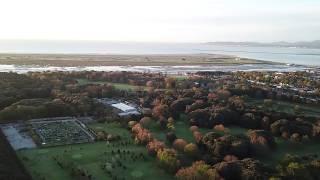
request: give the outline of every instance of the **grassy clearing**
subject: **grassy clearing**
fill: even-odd
[[[177,138],[181,138],[187,140],[185,141],[195,143],[195,142],[193,135],[193,134],[190,130],[190,126],[188,121],[182,116],[181,117],[181,118],[175,122],[175,129],[174,131],[177,137]],[[213,129],[201,128],[199,128],[199,131],[203,134],[205,134],[209,132],[215,132],[219,133],[223,135],[228,133],[233,135],[244,134],[247,132],[247,129],[235,126],[226,127],[228,130],[225,132],[218,131]],[[149,128],[155,137],[160,140],[165,141],[166,141],[166,133],[169,131],[167,130],[161,130],[158,124],[154,121],[153,121]]]
[[[136,86],[128,84],[122,83],[114,83],[106,81],[92,81],[85,79],[77,79],[78,83],[78,84],[82,85],[91,84],[109,84],[113,85],[116,89],[123,90],[132,90],[141,89],[141,88],[145,90],[147,90],[147,87],[143,86]]]
[[[263,162],[268,164],[271,165],[277,165],[278,162],[287,154],[299,155],[316,154],[320,157],[320,146],[319,142],[312,141],[300,143],[296,143],[280,138],[276,138],[277,147],[276,148],[272,153],[270,153],[263,157],[256,157],[259,159]]]
[[[261,157],[255,157],[263,162],[273,166],[275,165],[287,154],[303,155],[310,154],[318,154],[320,157],[320,146],[319,142],[314,142],[314,141],[299,143],[294,143],[284,139],[280,138],[276,138],[277,145],[276,149],[265,156]],[[182,138],[189,142],[195,143],[192,133],[189,129],[189,123],[185,120],[179,120],[175,122],[175,132],[178,138]],[[240,135],[244,135],[247,133],[248,129],[236,126],[230,126],[225,128],[229,129],[225,132],[218,131],[213,129],[207,129],[201,128],[198,130],[204,134],[210,132],[216,132],[222,134]],[[166,131],[160,129],[156,122],[153,122],[150,128],[151,131],[156,138],[163,141],[166,141]]]
[[[296,103],[292,102],[287,102],[283,101],[273,100],[273,103],[271,109],[278,112],[284,112],[290,114],[295,114],[294,109],[297,104],[300,108],[301,112],[307,116],[320,117],[320,108],[316,106],[309,105]],[[264,104],[264,100],[262,99],[255,99],[251,98],[247,101],[250,105],[259,106],[263,106]]]
[[[59,179],[64,180],[73,179],[68,170],[60,168],[53,159],[53,157],[58,157],[68,162],[73,162],[73,163],[89,172],[93,177],[93,178],[98,180],[103,179],[110,179],[105,169],[100,168],[106,164],[111,164],[115,161],[121,161],[126,167],[126,169],[118,167],[112,168],[112,174],[122,178],[129,179],[172,179],[174,178],[158,167],[157,166],[154,158],[148,156],[145,146],[139,146],[132,143],[131,134],[125,129],[118,124],[113,123],[111,124],[94,124],[89,126],[92,128],[102,129],[109,133],[116,134],[121,136],[121,141],[108,143],[106,142],[98,142],[86,144],[82,144],[47,148],[42,148],[17,151],[19,156],[35,180],[39,179],[39,175],[42,176],[47,177],[47,180],[55,180]],[[146,159],[138,159],[133,161],[128,155],[128,157],[124,156],[120,157],[116,154],[113,154],[112,151],[116,152],[118,149],[123,150],[130,151],[131,154],[141,154],[145,155]],[[122,145],[122,142],[130,142],[128,145]]]

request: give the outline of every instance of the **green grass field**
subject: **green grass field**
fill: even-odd
[[[276,138],[277,145],[276,149],[265,156],[255,157],[258,159],[267,164],[271,165],[275,165],[287,154],[301,155],[312,154],[318,154],[320,157],[320,143],[313,141],[298,143],[294,143],[288,140],[284,140],[283,138]],[[178,138],[182,138],[189,142],[195,143],[192,133],[189,129],[189,125],[187,121],[181,119],[175,122],[175,132]],[[210,132],[216,132],[222,134],[228,133],[234,135],[241,135],[239,134],[245,135],[248,131],[248,129],[236,126],[225,127],[229,130],[226,132],[217,131],[213,129],[207,129],[201,128],[198,130],[204,134]],[[154,121],[150,128],[150,129],[154,136],[160,140],[165,141],[166,131],[160,130]]]
[[[28,170],[32,175],[35,180],[40,179],[40,177],[46,177],[47,180],[63,180],[74,179],[68,170],[60,168],[57,163],[53,159],[54,156],[66,162],[70,162],[83,169],[93,176],[93,179],[111,179],[104,169],[100,168],[105,165],[111,166],[114,162],[119,161],[126,166],[126,169],[118,167],[107,167],[112,169],[113,175],[115,175],[119,178],[132,179],[173,179],[173,177],[165,172],[157,166],[156,160],[148,155],[145,147],[136,145],[132,143],[131,134],[125,129],[118,124],[112,123],[114,124],[94,124],[89,126],[92,128],[102,129],[109,133],[121,136],[121,141],[106,143],[108,142],[99,142],[75,145],[61,146],[49,148],[41,148],[18,151],[18,155],[25,165]],[[130,151],[130,154],[139,155],[142,153],[147,159],[140,159],[134,160],[130,159],[130,156],[123,156],[121,157],[117,154],[113,154],[112,151],[116,152],[118,149],[123,150]],[[120,142],[130,142],[129,145],[125,146]]]
[[[180,119],[175,122],[175,129],[174,131],[177,137],[177,138],[181,138],[186,140],[187,142],[194,143],[195,141],[193,135],[193,134],[190,130],[190,126],[188,121],[185,118],[181,117]],[[203,134],[205,134],[209,132],[216,132],[221,134],[225,134],[228,133],[234,135],[241,134],[245,134],[247,131],[247,129],[236,126],[232,126],[228,127],[225,127],[229,130],[227,132],[223,132],[219,131],[213,129],[199,128],[199,131]],[[155,121],[153,121],[150,127],[150,129],[154,136],[158,139],[164,141],[166,141],[166,133],[169,131],[165,130],[161,130],[159,126],[160,125],[157,125]]]
[[[113,85],[116,89],[123,90],[135,90],[141,88],[145,90],[148,88],[144,86],[136,86],[128,84],[122,83],[115,83],[104,81],[92,81],[85,79],[77,79],[78,83],[78,84],[82,85],[89,84],[109,84]]]
[[[290,114],[295,114],[294,109],[297,104],[300,108],[300,110],[304,115],[309,116],[320,117],[320,108],[317,106],[295,103],[291,102],[287,102],[283,101],[273,100],[272,109],[273,110],[279,112],[284,112]],[[264,104],[264,100],[251,98],[247,101],[250,105],[259,106],[263,106]]]
[[[257,157],[257,159],[258,159],[265,163],[273,166],[277,164],[286,154],[299,155],[318,154],[316,155],[320,156],[320,146],[319,142],[313,141],[299,143],[295,143],[281,138],[276,138],[277,147],[276,148],[273,152],[263,157]]]
[[[66,168],[60,168],[53,158],[63,159],[64,162],[69,162],[84,170],[93,176],[93,179],[112,179],[105,169],[110,170],[113,176],[124,179],[173,179],[173,176],[167,173],[157,166],[156,159],[147,155],[146,147],[134,144],[130,132],[119,124],[115,123],[105,124],[107,123],[95,123],[88,126],[97,130],[103,130],[114,135],[120,135],[122,140],[108,143],[107,141],[83,144],[53,147],[49,148],[40,148],[17,151],[18,155],[35,180],[41,179],[41,177],[46,177],[47,180],[64,180],[75,179],[71,174],[70,169]],[[314,141],[299,143],[294,143],[280,138],[276,138],[277,147],[274,151],[261,157],[255,157],[263,162],[273,166],[277,164],[287,153],[298,155],[315,154],[320,155],[320,144]],[[182,118],[175,122],[175,132],[178,138],[184,138],[188,143],[194,142],[193,135],[189,129],[189,125],[187,121]],[[155,137],[160,140],[166,141],[166,130],[161,130],[154,120],[149,128]],[[137,155],[143,154],[145,159],[133,159],[126,155],[114,154],[118,149],[122,151],[130,151],[130,154]],[[245,134],[247,129],[234,126],[230,126],[228,132],[226,132],[234,135],[239,134]],[[199,130],[204,134],[208,132],[218,132],[212,129],[206,129],[200,128]],[[119,161],[127,167],[125,169],[113,165]],[[129,141],[127,146],[122,144]],[[224,131],[218,133],[225,134]],[[108,167],[103,170],[103,166]]]

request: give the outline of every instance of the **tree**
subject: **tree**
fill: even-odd
[[[162,104],[155,106],[153,109],[152,115],[156,118],[158,118],[162,116],[168,118],[169,116],[169,107],[167,105],[163,105]]]
[[[175,122],[173,118],[171,116],[169,119],[168,117],[167,127],[170,131],[174,131],[175,129],[174,122]]]
[[[175,134],[176,133],[170,132],[169,131],[166,135],[166,138],[169,143],[172,144],[177,138]]]
[[[165,84],[166,88],[171,89],[171,88],[175,88],[176,84],[176,80],[175,79],[171,77],[167,77],[166,79],[165,77]]]
[[[247,135],[249,138],[251,146],[252,151],[256,154],[259,155],[265,155],[269,153],[271,152],[269,151],[274,149],[276,145],[275,140],[271,132],[263,130],[249,130],[248,134]]]
[[[230,98],[228,97],[231,97],[231,92],[227,90],[222,90],[224,89],[220,90],[217,92],[218,99],[222,101],[226,101]]]
[[[179,180],[220,180],[221,178],[218,173],[216,169],[215,169],[209,165],[205,164],[205,162],[203,161],[197,161],[193,163],[191,167],[185,168],[180,169],[176,174],[176,178]]]
[[[152,119],[149,117],[143,117],[140,121],[140,125],[141,123],[142,127],[146,128],[150,127],[151,123],[152,123]]]
[[[183,152],[185,147],[188,143],[183,139],[176,139],[173,143],[173,147],[177,150],[181,152]]]
[[[198,154],[198,149],[197,145],[193,144],[194,143],[191,143],[187,144],[184,148],[184,152],[191,157],[196,157]]]
[[[148,152],[151,156],[156,156],[158,151],[163,150],[165,148],[165,144],[162,142],[155,139],[152,141],[151,141],[147,144],[147,148]]]
[[[195,140],[196,143],[200,143],[202,139],[203,136],[201,132],[197,131],[195,131],[194,133],[193,131],[193,136]]]
[[[158,151],[157,155],[157,159],[160,166],[161,167],[168,171],[168,172],[175,173],[178,169],[180,165],[180,163],[178,159],[177,158],[177,154],[175,150],[173,149],[164,149],[159,151]]]
[[[193,134],[194,132],[199,130],[198,126],[191,126],[189,129]]]

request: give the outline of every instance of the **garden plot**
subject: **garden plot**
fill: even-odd
[[[39,138],[39,143],[43,146],[52,146],[72,144],[77,144],[82,143],[93,142],[95,139],[95,137],[87,127],[82,123],[76,119],[72,118],[65,118],[67,119],[39,120],[34,120],[30,121],[33,130]]]

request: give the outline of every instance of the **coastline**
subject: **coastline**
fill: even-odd
[[[101,66],[210,66],[217,65],[221,66],[240,65],[247,65],[251,64],[256,65],[262,64],[275,65],[285,65],[284,63],[280,63],[276,62],[243,58],[233,56],[214,54],[170,54],[138,55],[128,55],[110,54],[106,55],[102,54],[26,54],[0,53],[0,64],[3,65],[35,66],[46,66],[69,67]]]

